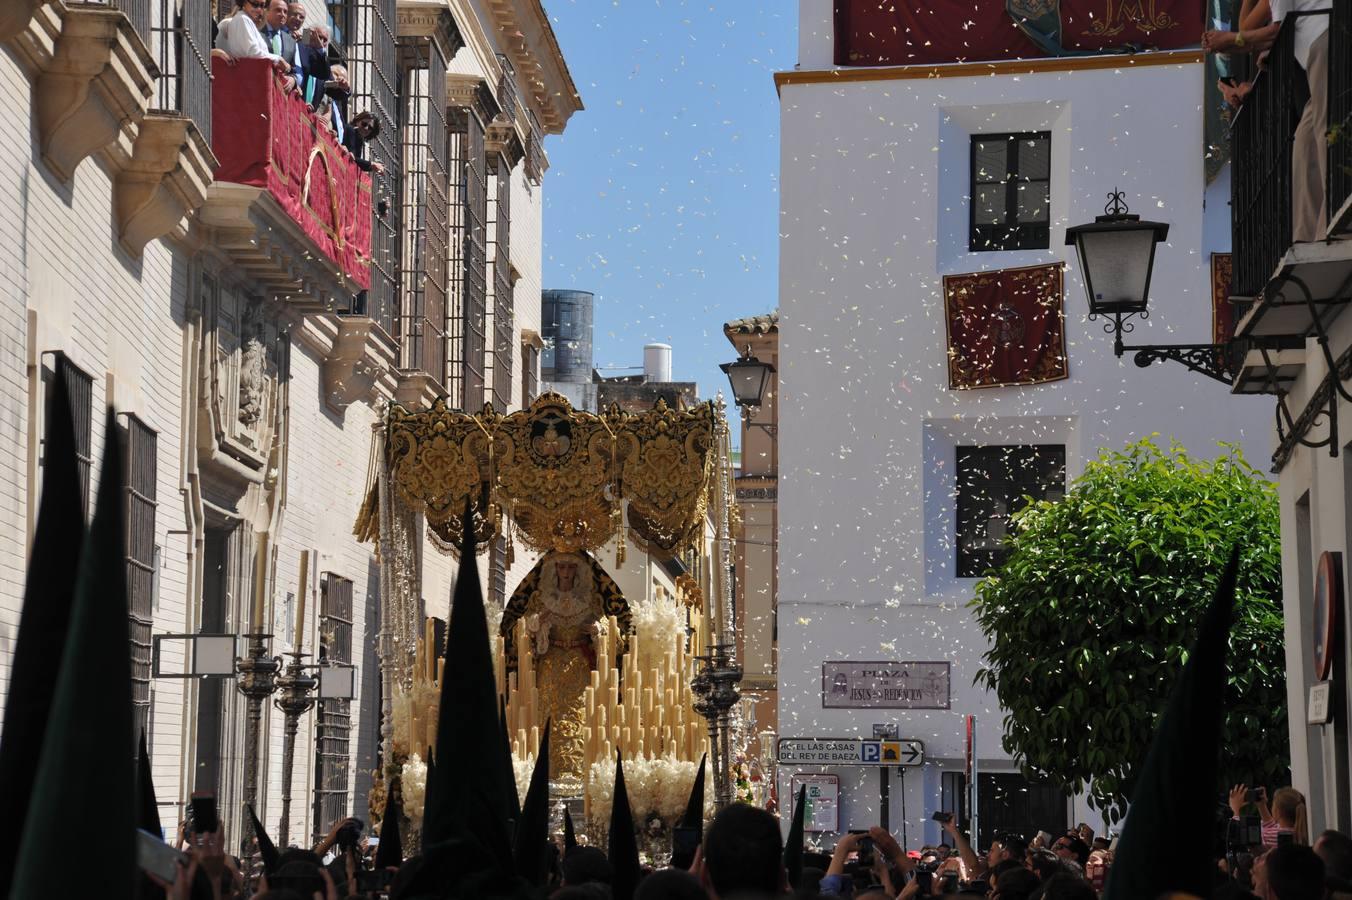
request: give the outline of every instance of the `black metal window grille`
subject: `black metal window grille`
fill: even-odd
[[[511,402],[513,378],[513,361],[516,348],[513,331],[514,314],[510,254],[510,221],[511,176],[507,161],[500,156],[496,159],[494,200],[491,211],[490,233],[492,237],[493,283],[493,357],[492,404],[499,413],[506,412]]]
[[[449,111],[448,118],[447,150],[449,207],[448,212],[447,274],[448,289],[446,330],[448,340],[447,387],[451,405],[467,410],[465,400],[465,378],[466,326],[465,322],[467,214],[465,199],[466,172],[468,145],[467,120],[472,114],[466,109],[459,108]]]
[[[527,408],[539,394],[539,384],[538,373],[540,350],[533,345],[525,344],[522,348],[522,383],[523,387],[522,400],[522,409]]]
[[[443,386],[446,379],[446,286],[447,244],[449,237],[446,156],[448,150],[445,111],[445,60],[435,42],[411,41],[404,43],[404,123],[403,244],[401,269],[410,274],[404,281],[398,332],[401,348],[401,368],[426,372]]]
[[[521,105],[514,67],[509,58],[505,54],[497,53],[496,57],[501,70],[498,84],[497,99],[502,112],[508,121],[516,122]]]
[[[150,49],[159,71],[151,107],[156,112],[179,113],[193,120],[209,146],[211,138],[211,88],[212,6],[209,0],[155,0],[152,9],[152,0],[113,0],[113,4],[125,11]]]
[[[399,96],[399,62],[396,35],[396,0],[332,0],[327,4],[333,45],[343,56],[352,86],[348,116],[369,110],[380,123],[380,134],[366,146],[368,157],[383,164],[386,171],[372,179],[373,213],[371,285],[351,311],[371,317],[389,336],[394,337],[400,301],[401,265],[400,231],[403,208],[401,202],[402,162]]]
[[[317,839],[327,834],[335,824],[349,814],[349,779],[351,772],[350,748],[352,728],[351,702],[329,700],[319,702],[319,718],[316,742],[314,809],[315,835]],[[350,663],[352,659],[353,629],[353,581],[332,573],[325,573],[321,582],[320,636],[319,663]]]
[[[132,662],[133,701],[137,732],[149,733],[153,601],[155,585],[155,531],[157,456],[157,433],[135,416],[127,415],[123,435],[126,451],[126,516],[125,555],[129,616],[129,634]]]
[[[1050,131],[972,135],[971,153],[970,250],[974,252],[1049,248],[1050,160],[1051,142]]]
[[[1058,499],[1065,494],[1065,448],[1061,445],[1014,445],[1010,446],[959,446],[956,455],[957,499],[957,577],[983,577],[989,569],[1001,565],[1009,555],[1004,539],[1009,534],[1012,514],[1023,508],[1029,500]]]
[[[525,154],[525,174],[528,181],[536,185],[541,184],[544,170],[543,131],[534,113],[527,109],[527,116],[529,124],[529,132]]]
[[[82,504],[87,518],[90,504],[90,485],[92,466],[92,431],[93,377],[74,364],[64,353],[57,351],[53,353],[54,359],[54,379],[65,380],[70,400],[70,413],[74,427],[76,456],[79,475]]]
[[[466,118],[464,181],[462,202],[465,220],[463,331],[463,409],[476,412],[484,402],[486,345],[487,177],[483,125],[471,112]]]

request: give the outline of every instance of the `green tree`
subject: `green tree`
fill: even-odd
[[[978,584],[971,606],[991,645],[975,680],[995,692],[1004,711],[1003,746],[1028,777],[1046,779],[1076,793],[1087,790],[1090,802],[1114,822],[1123,815],[1137,765],[1144,760],[1157,720],[1234,543],[1240,543],[1242,561],[1231,641],[1223,768],[1227,783],[1282,784],[1288,764],[1278,502],[1275,487],[1248,464],[1232,444],[1214,462],[1194,459],[1175,443],[1166,452],[1148,438],[1119,452],[1103,451],[1060,501],[1033,502],[1015,515],[1007,561]]]

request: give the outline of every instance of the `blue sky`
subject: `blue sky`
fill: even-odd
[[[792,67],[796,57],[796,3],[780,0],[725,0],[721,3],[674,0],[545,0],[545,6],[586,108],[572,117],[564,134],[545,141],[550,163],[544,190],[544,287],[588,290],[596,293],[594,359],[596,366],[642,366],[642,345],[653,340],[673,344],[673,377],[698,382],[703,399],[728,386],[717,366],[736,354],[721,332],[721,324],[730,319],[767,312],[777,304],[779,110],[771,73]]]

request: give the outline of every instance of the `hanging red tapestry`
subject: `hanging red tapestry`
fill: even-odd
[[[1211,258],[1212,320],[1213,332],[1212,343],[1218,345],[1226,344],[1233,338],[1235,325],[1235,309],[1229,299],[1232,267],[1232,257],[1230,253],[1212,253]]]
[[[965,389],[1039,384],[1068,378],[1068,368],[1064,337],[1062,264],[1049,265],[945,276],[944,287],[950,389]]]

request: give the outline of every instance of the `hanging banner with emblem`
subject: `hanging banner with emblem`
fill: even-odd
[[[822,664],[822,708],[870,709],[950,709],[949,662],[875,662],[829,661]]]

